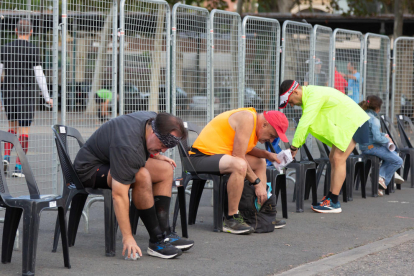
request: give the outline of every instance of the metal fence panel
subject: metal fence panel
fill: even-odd
[[[389,113],[389,99],[390,63],[390,40],[388,36],[370,33],[364,35],[364,48],[365,52],[364,57],[364,81],[363,83],[364,99],[370,95],[378,95],[383,101],[383,105],[381,113],[388,115]]]
[[[214,116],[225,111],[235,109],[243,106],[244,76],[241,67],[242,50],[241,35],[241,21],[239,13],[218,10],[214,9],[210,14],[210,36],[211,54],[210,56],[212,80],[210,82],[210,90],[214,96],[210,98],[212,110],[211,113]]]
[[[0,2],[0,13],[1,17],[0,34],[1,54],[0,61],[2,65],[1,80],[1,105],[0,130],[13,132],[18,136],[23,149],[27,152],[27,156],[41,193],[56,193],[57,181],[56,153],[52,134],[50,126],[57,122],[57,85],[58,73],[57,69],[58,25],[58,1],[42,2],[35,2],[16,0],[6,0]],[[19,164],[14,150],[8,144],[2,143],[3,156],[8,155],[9,161],[8,170],[5,172],[11,195],[28,194],[25,178],[11,178]],[[50,98],[55,100],[53,109],[45,102]]]
[[[311,58],[310,43],[312,28],[310,24],[286,20],[282,27],[282,38],[281,77],[280,81],[281,83],[285,80],[290,79],[298,81],[299,83],[303,85],[306,75],[312,75],[313,71],[309,63]],[[302,112],[301,108],[297,106],[293,108],[288,105],[283,111],[289,120],[301,116]],[[293,138],[294,130],[294,126],[290,120],[290,126],[287,133],[289,139]]]
[[[331,86],[330,82],[332,71],[331,69],[332,65],[332,54],[331,47],[332,35],[333,33],[331,28],[319,25],[314,25],[311,40],[311,52],[310,67],[313,68],[313,74],[309,74],[309,78],[305,78],[304,85],[311,84],[309,85],[327,86]]]
[[[208,100],[210,96],[208,83],[210,74],[208,61],[209,53],[208,40],[209,14],[207,9],[180,4],[176,4],[173,8],[172,15],[172,87],[171,93],[172,99],[172,104],[171,108],[172,114],[180,117],[184,120],[198,124],[200,127],[204,127],[208,122],[207,111],[211,109],[209,107],[210,101]]]
[[[393,52],[393,71],[392,78],[393,76],[392,91],[391,118],[395,122],[395,116],[400,114],[408,116],[413,120],[414,116],[413,112],[414,110],[413,104],[414,100],[414,85],[413,87],[414,79],[414,37],[399,37],[394,41]]]
[[[120,24],[124,26],[123,49],[123,69],[122,71],[124,84],[123,87],[123,113],[125,114],[141,110],[148,110],[158,112],[170,112],[170,12],[170,8],[167,2],[163,1],[139,0],[134,0],[125,2],[123,14],[125,15],[124,22]]]
[[[335,29],[333,36],[333,63],[332,70],[334,71],[331,75],[332,81],[335,89],[342,90],[342,86],[346,84],[344,88],[347,95],[351,97],[355,102],[359,103],[363,98],[362,89],[363,77],[362,73],[363,67],[363,36],[361,32],[342,29]],[[338,76],[338,73],[342,75],[345,78],[346,82]],[[335,81],[335,70],[337,72],[337,76]]]
[[[244,71],[245,80],[244,97],[244,107],[255,107],[258,112],[263,112],[263,110],[278,110],[279,78],[280,36],[280,25],[277,20],[251,16],[247,16],[243,19],[242,26],[243,52],[243,64],[241,67]]]
[[[102,123],[116,116],[116,100],[117,96],[116,75],[117,68],[116,41],[117,37],[112,35],[117,33],[117,1],[109,0],[98,1],[88,0],[71,0],[62,2],[62,23],[62,35],[65,39],[62,44],[67,44],[62,48],[65,61],[62,72],[62,123],[69,126],[77,128],[86,140]],[[71,157],[75,156],[76,151],[71,153]]]

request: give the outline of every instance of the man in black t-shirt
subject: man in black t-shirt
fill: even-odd
[[[176,146],[181,139],[186,139],[187,133],[180,118],[167,113],[143,112],[136,112],[112,119],[101,126],[87,141],[77,154],[73,165],[85,187],[102,188],[111,188],[112,192],[115,212],[123,238],[123,255],[126,249],[128,256],[135,256],[136,251],[141,256],[141,251],[132,235],[129,217],[129,189],[132,188],[132,199],[150,236],[150,241],[147,251],[148,255],[164,258],[172,258],[181,255],[182,251],[190,249],[195,242],[183,239],[171,231],[169,224],[169,210],[173,177],[173,169],[177,166],[173,160],[159,153]]]
[[[18,39],[6,44],[1,47],[0,64],[0,76],[5,73],[1,88],[3,102],[9,123],[9,132],[16,135],[19,134],[19,140],[25,153],[27,153],[29,136],[29,129],[32,123],[37,94],[35,80],[39,86],[46,102],[52,107],[53,101],[49,96],[46,80],[42,67],[42,63],[39,49],[29,41],[33,31],[30,21],[23,19],[16,24],[16,32]],[[3,162],[5,173],[10,162],[10,154],[13,147],[12,143],[5,143],[5,154]],[[13,177],[24,177],[21,168],[20,159],[17,157],[15,170],[12,174]]]

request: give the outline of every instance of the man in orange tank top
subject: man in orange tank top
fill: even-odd
[[[258,199],[258,203],[261,204],[267,200],[266,183],[266,159],[280,163],[276,154],[255,147],[258,141],[259,143],[271,142],[279,136],[283,142],[289,142],[285,134],[288,128],[288,121],[285,115],[278,111],[270,111],[258,114],[254,108],[241,108],[222,113],[209,122],[200,134],[194,143],[191,152],[190,158],[196,171],[199,173],[217,171],[223,174],[231,174],[227,183],[228,203],[228,212],[225,216],[223,230],[230,233],[239,234],[251,233],[255,230],[244,222],[243,218],[238,214],[238,208],[244,185],[244,180],[247,179],[255,188],[255,193]]]

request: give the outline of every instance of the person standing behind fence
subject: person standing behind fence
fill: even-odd
[[[22,19],[18,21],[15,31],[19,38],[1,47],[0,68],[0,75],[5,72],[4,80],[1,87],[4,107],[6,112],[9,123],[9,132],[16,135],[19,134],[19,140],[25,153],[28,151],[29,135],[29,129],[32,123],[36,101],[37,91],[35,84],[35,78],[46,102],[53,107],[53,100],[49,96],[46,80],[42,67],[42,62],[39,48],[29,41],[30,37],[34,31],[29,20]],[[3,162],[5,173],[10,163],[10,154],[13,147],[12,143],[5,143],[5,150]],[[17,156],[15,169],[12,177],[23,177],[20,160]]]
[[[344,78],[348,79],[348,96],[353,99],[356,103],[359,103],[360,89],[360,84],[363,80],[359,72],[357,72],[357,66],[355,62],[353,61],[349,61],[347,65],[347,67],[349,74],[340,73]]]
[[[341,73],[337,71],[337,67],[335,65],[334,84],[334,88],[345,94],[345,87],[349,86],[348,85],[348,82],[346,80],[341,74]]]
[[[402,158],[398,155],[396,151],[390,151],[387,144],[393,140],[386,134],[380,132],[381,128],[380,121],[378,117],[383,102],[382,99],[375,95],[367,96],[366,102],[365,100],[359,104],[366,112],[370,116],[369,123],[369,142],[360,144],[359,147],[363,154],[379,156],[383,161],[379,171],[379,186],[378,195],[383,197],[383,192],[381,189],[385,190],[390,183],[392,177],[398,169],[402,166],[403,162]],[[399,181],[398,184],[401,184],[403,180],[398,174],[395,181]]]
[[[329,158],[332,167],[331,174],[331,187],[329,193],[317,205],[313,205],[312,208],[315,212],[324,213],[338,213],[342,212],[341,206],[338,200],[338,196],[344,182],[346,175],[346,160],[355,147],[356,143],[366,143],[368,139],[369,126],[367,122],[369,117],[357,104],[348,97],[339,91],[331,87],[313,86],[300,86],[299,83],[293,80],[284,80],[280,87],[280,103],[279,108],[283,109],[289,104],[293,107],[294,105],[302,107],[303,113],[301,117],[294,136],[291,147],[292,157],[296,155],[298,148],[304,144],[309,133],[327,145],[332,147]]]

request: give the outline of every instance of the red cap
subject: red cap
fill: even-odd
[[[276,131],[278,135],[283,142],[289,142],[289,141],[285,134],[288,128],[289,124],[288,120],[285,115],[281,112],[277,111],[264,111],[263,113],[265,118],[269,123]]]

